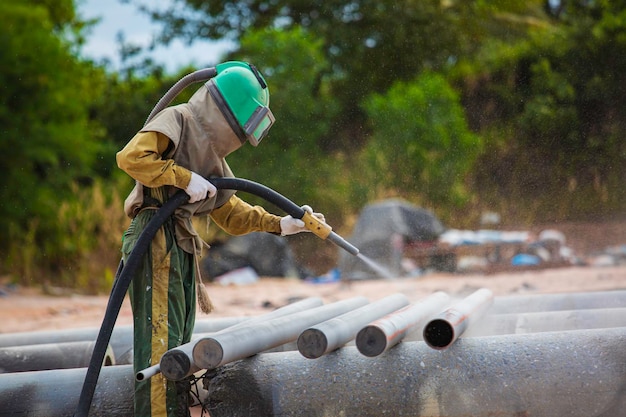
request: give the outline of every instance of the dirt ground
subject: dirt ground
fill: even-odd
[[[416,301],[438,290],[447,292],[453,297],[462,297],[479,288],[488,288],[497,295],[574,292],[622,289],[626,288],[626,264],[606,266],[602,254],[608,248],[626,244],[626,221],[597,224],[562,224],[556,227],[566,235],[568,245],[586,262],[587,266],[565,267],[528,271],[521,270],[488,275],[480,274],[455,274],[433,273],[417,277],[386,280],[354,281],[349,286],[338,282],[317,284],[296,280],[273,278],[263,278],[251,284],[222,286],[216,283],[206,284],[216,309],[210,316],[218,317],[259,315],[297,299],[316,296],[322,298],[326,303],[357,296],[364,296],[373,301],[394,293],[403,293],[412,301]],[[78,295],[46,296],[36,289],[22,288],[12,289],[3,287],[4,293],[0,298],[0,333],[91,327],[98,327],[103,317],[108,296],[88,296]],[[117,324],[132,324],[132,317],[129,302],[125,300]],[[198,319],[207,317],[199,312]],[[545,229],[538,226],[535,231]]]
[[[496,295],[574,292],[626,289],[626,265],[621,266],[556,268],[536,271],[514,272],[489,275],[468,275],[432,274],[414,278],[354,282],[348,286],[338,283],[313,284],[305,282],[272,278],[262,278],[258,282],[239,286],[206,285],[216,308],[211,317],[248,316],[259,315],[297,299],[316,296],[328,303],[356,296],[364,296],[373,301],[395,293],[403,293],[412,301],[416,301],[438,290],[445,291],[453,297],[462,297],[479,288],[489,288]],[[0,298],[0,333],[46,330],[70,328],[98,327],[103,317],[108,296],[45,296],[35,290],[21,289]],[[132,324],[130,305],[126,299],[118,318],[118,324]],[[199,312],[198,318],[209,318]]]

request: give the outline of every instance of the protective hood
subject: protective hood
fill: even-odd
[[[154,131],[166,135],[174,144],[172,151],[163,158],[173,159],[179,165],[207,178],[214,177],[234,177],[224,157],[243,145],[231,128],[211,97],[207,88],[204,84],[186,103],[164,109],[142,128],[141,132]],[[175,214],[177,221],[177,235],[180,247],[191,253],[198,250],[197,242],[187,241],[191,239],[199,239],[191,224],[191,215],[207,215],[216,207],[223,205],[235,192],[231,190],[218,190],[217,196],[191,204],[185,204],[178,208]],[[132,213],[140,207],[143,201],[143,187],[138,183],[126,202],[126,211]],[[171,195],[179,189],[169,187]]]

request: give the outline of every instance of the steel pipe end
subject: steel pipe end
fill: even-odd
[[[442,319],[433,319],[424,327],[423,336],[424,340],[429,347],[439,350],[443,350],[452,344],[456,338],[454,326],[446,320]]]
[[[224,350],[219,341],[213,338],[204,338],[197,342],[193,349],[193,360],[200,369],[212,369],[221,365],[224,358]]]
[[[355,340],[358,351],[365,356],[370,357],[376,357],[383,353],[387,348],[388,342],[387,337],[383,330],[376,326],[370,325],[360,330],[357,335]]]
[[[186,353],[176,349],[171,349],[161,356],[160,367],[161,372],[166,379],[174,381],[178,381],[184,379],[189,373],[192,366],[191,360]]]
[[[314,328],[310,328],[301,333],[297,341],[297,346],[300,353],[305,357],[309,359],[316,359],[324,355],[328,347],[328,340],[324,332]]]

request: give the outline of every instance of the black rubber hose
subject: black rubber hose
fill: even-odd
[[[121,262],[118,268],[104,316],[85,377],[77,408],[74,417],[87,417],[90,409],[102,365],[112,332],[125,296],[132,279],[156,232],[181,204],[185,203],[189,197],[184,191],[180,190],[164,203],[148,223],[140,235],[125,265]],[[218,189],[226,189],[242,191],[258,196],[273,204],[295,218],[303,218],[304,210],[279,193],[261,184],[248,180],[237,178],[212,178],[208,180]]]
[[[300,219],[304,216],[305,213],[303,209],[290,200],[274,190],[264,185],[250,180],[237,178],[225,177],[221,177],[219,178],[212,178],[208,180],[219,189],[226,189],[242,191],[255,195],[273,204],[295,218]]]
[[[188,86],[193,83],[204,81],[214,77],[217,73],[216,67],[212,67],[195,71],[180,79],[175,85],[171,87],[155,106],[147,118],[145,123],[147,124],[154,116],[170,104],[173,99],[183,90]]]
[[[121,263],[108,301],[105,313],[86,373],[77,408],[74,417],[87,417],[90,409],[107,347],[116,321],[128,288],[136,271],[154,236],[163,223],[168,219],[181,204],[188,200],[189,196],[182,189],[166,202],[162,206],[148,223],[140,235],[134,248],[129,256],[125,265]]]

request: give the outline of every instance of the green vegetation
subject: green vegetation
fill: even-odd
[[[377,2],[331,0],[322,2],[181,0],[175,9],[151,15],[165,25],[160,42],[200,35],[213,39],[230,38],[238,43],[238,50],[222,58],[253,61],[267,77],[277,124],[259,148],[245,147],[228,159],[236,175],[261,182],[294,200],[321,210],[341,233],[346,233],[363,205],[378,198],[403,197],[432,210],[450,227],[475,227],[482,210],[500,211],[506,224],[621,217],[626,206],[626,55],[626,1],[473,1],[445,0]],[[0,6],[0,161],[3,172],[0,182],[0,274],[22,284],[60,285],[95,292],[108,289],[117,264],[120,238],[127,223],[121,204],[133,182],[116,168],[114,154],[134,135],[160,97],[182,76],[198,68],[183,68],[169,75],[155,62],[134,60],[138,50],[132,44],[119,45],[126,66],[118,72],[80,57],[80,49],[90,23],[77,17],[73,0],[4,0]],[[176,100],[185,101],[194,92],[192,87]]]

